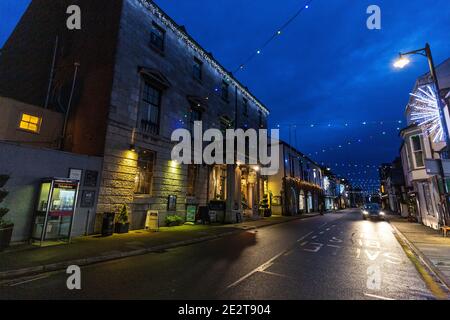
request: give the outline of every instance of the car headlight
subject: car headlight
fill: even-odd
[[[364,210],[363,213],[364,215],[368,215],[368,211]]]
[[[382,211],[380,211],[380,215],[383,216],[386,214]]]

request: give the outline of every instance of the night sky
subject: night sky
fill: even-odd
[[[271,111],[270,125],[273,129],[280,125],[282,138],[294,145],[317,161],[331,167],[336,172],[342,174],[352,173],[348,178],[377,178],[376,166],[383,162],[391,162],[398,154],[400,143],[397,130],[405,126],[404,110],[416,78],[427,71],[426,58],[419,56],[412,57],[412,65],[400,71],[392,68],[392,62],[399,52],[422,48],[426,42],[430,42],[436,65],[450,56],[450,0],[384,0],[314,0],[282,34],[236,75]],[[211,52],[230,71],[234,70],[301,7],[305,4],[307,0],[284,0],[276,2],[269,0],[157,0],[156,3],[189,32],[206,50]],[[0,4],[0,46],[5,41],[28,4],[30,0],[2,0]],[[372,4],[380,5],[382,16],[382,30],[368,30],[366,26],[366,8]]]

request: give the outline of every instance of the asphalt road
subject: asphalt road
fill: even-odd
[[[190,246],[88,266],[81,269],[81,290],[68,290],[66,284],[68,275],[63,272],[51,273],[5,283],[0,286],[0,299],[237,299],[241,300],[258,299],[433,299],[433,296],[393,235],[391,227],[387,222],[363,221],[358,211],[349,210],[343,212],[294,221],[226,237]]]

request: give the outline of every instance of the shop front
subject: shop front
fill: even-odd
[[[284,198],[285,198],[283,215],[291,215],[307,213],[318,212],[320,204],[322,200],[321,199],[323,193],[320,186],[310,183],[300,179],[290,178],[285,178],[284,185]]]
[[[230,222],[235,222],[242,218],[247,218],[259,216],[261,211],[263,215],[268,215],[271,203],[271,199],[268,188],[268,182],[259,173],[259,166],[253,165],[215,165],[210,167],[208,195],[208,206],[219,207],[221,202],[227,214],[223,221]]]

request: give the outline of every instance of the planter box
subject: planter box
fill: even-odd
[[[116,223],[115,226],[115,233],[122,234],[128,233],[129,232],[129,228],[130,224],[128,223],[124,224]]]
[[[11,239],[13,230],[13,226],[10,227],[2,229],[0,229],[0,251],[2,251],[8,247],[10,247],[9,246]]]

